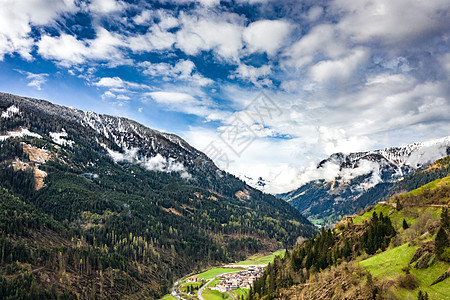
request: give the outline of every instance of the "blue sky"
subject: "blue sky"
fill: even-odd
[[[128,117],[155,129],[176,133],[198,148],[213,156],[219,166],[239,176],[262,177],[268,181],[267,192],[285,192],[302,184],[302,172],[320,159],[335,152],[353,152],[406,144],[450,135],[450,99],[449,95],[450,55],[449,51],[450,29],[448,1],[376,0],[293,1],[251,0],[171,0],[149,1],[94,0],[90,1],[60,0],[0,0],[0,91],[46,99],[55,103],[76,107],[80,109]],[[263,90],[271,107],[264,119],[246,118],[256,111],[262,102],[252,102]],[[240,134],[249,144],[231,145],[222,138],[236,128],[236,120],[242,121]],[[209,152],[211,145],[220,150],[221,157]]]

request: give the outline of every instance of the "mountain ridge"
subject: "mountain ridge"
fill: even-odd
[[[316,179],[307,182],[295,190],[276,196],[289,202],[303,214],[311,219],[318,219],[320,225],[329,225],[339,220],[342,216],[356,213],[360,210],[381,200],[389,194],[405,177],[443,157],[450,155],[450,136],[424,142],[417,142],[401,147],[393,147],[377,150],[347,154],[339,153],[332,154],[329,158],[323,160],[314,168],[309,169],[305,175]]]

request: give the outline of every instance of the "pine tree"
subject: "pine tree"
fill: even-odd
[[[402,225],[403,229],[405,229],[409,228],[409,227],[405,219],[403,219],[403,224]]]
[[[449,243],[447,235],[444,228],[441,226],[438,231],[436,235],[435,242],[435,253],[436,253],[439,258],[443,252],[445,248],[448,244]]]

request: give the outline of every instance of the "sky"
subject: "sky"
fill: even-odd
[[[331,1],[311,0],[157,0],[153,1],[97,0],[88,1],[68,0],[0,0],[0,91],[37,98],[81,109],[131,118],[155,129],[177,134],[211,157],[219,167],[255,184],[260,176],[266,181],[265,192],[279,193],[298,188],[305,180],[304,172],[332,153],[365,151],[450,136],[450,21],[448,0],[335,0]]]

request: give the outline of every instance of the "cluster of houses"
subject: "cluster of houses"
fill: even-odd
[[[263,273],[263,267],[257,266],[251,266],[246,270],[240,271],[236,273],[229,274],[225,274],[219,277],[219,282],[216,286],[211,288],[211,289],[219,291],[221,293],[223,293],[240,288],[244,288],[249,289],[255,280],[261,277]]]

